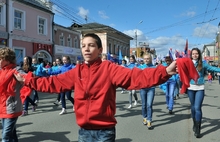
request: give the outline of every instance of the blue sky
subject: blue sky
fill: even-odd
[[[202,48],[204,44],[209,44],[215,42],[215,38],[218,31],[218,25],[220,21],[220,0],[195,0],[191,1],[179,0],[50,0],[54,3],[55,23],[69,27],[74,21],[79,24],[82,24],[94,22],[110,26],[134,38],[135,40],[135,31],[137,31],[138,43],[143,42],[148,43],[151,48],[155,48],[158,55],[166,55],[171,47],[174,50],[183,51],[186,43],[186,39],[188,39],[189,45],[189,49],[196,47]],[[136,47],[136,42],[134,39],[131,43],[131,47]],[[87,21],[85,20],[87,16]]]

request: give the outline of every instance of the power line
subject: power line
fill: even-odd
[[[179,22],[174,23],[166,26],[161,27],[157,29],[153,30],[150,31],[145,33],[146,34],[147,34],[159,31],[167,29],[173,27],[177,26],[182,24],[196,19],[199,18],[205,14],[203,13],[201,14],[200,14],[191,18],[186,19]],[[219,10],[219,8],[215,8],[214,10],[211,10],[205,13],[206,14],[213,12],[216,12],[214,11]]]

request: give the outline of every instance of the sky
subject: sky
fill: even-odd
[[[73,23],[82,24],[91,23],[95,22],[109,26],[135,39],[130,42],[131,47],[136,47],[136,40],[135,36],[137,32],[137,43],[145,43],[149,44],[149,47],[156,50],[157,55],[166,55],[170,49],[180,51],[184,51],[187,39],[189,49],[196,47],[202,49],[205,44],[215,43],[216,36],[220,28],[218,27],[220,20],[220,0],[194,0],[190,1],[180,0],[50,0],[54,5],[53,7],[55,15],[54,19],[55,23],[68,27]]]

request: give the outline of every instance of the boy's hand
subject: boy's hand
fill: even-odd
[[[21,76],[22,75],[18,73],[16,74],[14,73],[15,78],[20,82],[24,83],[25,79],[25,78]]]
[[[173,61],[166,69],[167,74],[172,75],[176,74],[177,72],[178,74],[178,70],[176,65],[176,61]]]

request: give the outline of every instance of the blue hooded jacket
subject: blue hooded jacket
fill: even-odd
[[[54,71],[51,69],[48,70],[48,74],[51,75],[55,75],[64,73],[76,67],[70,63],[67,64],[65,64],[59,68],[59,69]]]
[[[204,78],[205,76],[205,72],[208,71],[220,72],[220,68],[216,67],[214,67],[205,62],[202,63],[202,67],[201,71],[198,71],[197,69],[197,71],[199,75],[199,79],[197,80],[197,84],[200,85],[204,84],[205,82]],[[191,79],[190,84],[195,84],[195,82],[196,81],[192,80]],[[194,63],[194,66],[197,67],[198,65],[198,61]]]

